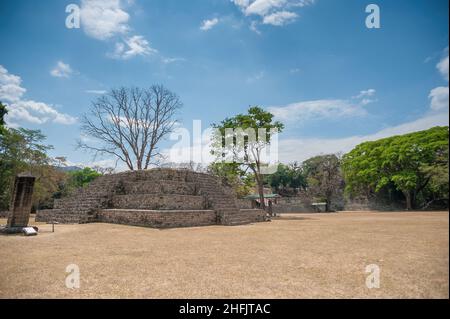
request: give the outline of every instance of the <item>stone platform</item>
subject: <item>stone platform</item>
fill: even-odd
[[[79,189],[66,198],[55,200],[54,209],[37,211],[36,221],[41,222],[76,223],[102,222],[159,228],[200,226],[213,225],[238,225],[264,221],[266,215],[264,211],[257,209],[239,209],[236,197],[232,189],[222,184],[219,179],[211,175],[187,170],[163,169],[153,169],[142,171],[134,171],[101,176],[84,188]]]

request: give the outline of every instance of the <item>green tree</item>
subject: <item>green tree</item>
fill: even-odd
[[[58,194],[61,188],[65,183],[68,177],[68,174],[62,171],[55,166],[53,162],[50,164],[41,166],[39,170],[39,174],[36,181],[33,196],[33,204],[34,208],[38,209],[42,209],[53,208],[53,203],[54,199],[58,197]]]
[[[306,179],[303,173],[301,166],[296,163],[294,163],[287,165],[280,163],[277,168],[277,171],[273,174],[267,176],[266,179],[267,184],[268,184],[278,192],[287,188],[291,188],[295,192],[300,188],[306,189],[307,184]]]
[[[326,210],[330,211],[333,204],[333,200],[340,196],[344,187],[344,182],[341,170],[341,162],[339,157],[333,153],[329,155],[322,155],[311,158],[302,163],[304,173],[306,177],[309,191],[315,197],[326,202]]]
[[[93,181],[98,177],[103,175],[105,175],[92,168],[87,167],[82,169],[68,172],[63,172],[65,176],[65,179],[59,181],[58,187],[53,194],[53,198],[60,198],[68,196],[73,192],[79,188],[85,187]],[[62,170],[56,169],[60,172]]]
[[[236,163],[252,172],[257,185],[261,206],[265,210],[263,186],[264,180],[263,176],[264,170],[269,164],[264,162],[263,153],[270,144],[274,131],[280,132],[285,128],[283,124],[273,119],[274,115],[256,106],[250,107],[247,114],[239,114],[233,117],[227,118],[221,122],[212,126],[217,130],[213,137],[212,152],[216,157],[216,162],[231,162]]]
[[[69,180],[68,182],[72,187],[77,188],[84,187],[90,183],[98,177],[102,175],[92,168],[87,167],[80,170],[74,171],[69,173]]]
[[[421,167],[421,172],[425,175],[430,177],[429,183],[425,189],[424,187],[422,199],[423,203],[422,208],[426,209],[435,203],[446,203],[448,208],[449,194],[449,176],[448,153],[448,149],[445,149],[437,155],[436,160],[432,165],[426,164]]]
[[[384,188],[392,186],[403,193],[406,203],[406,207],[409,211],[414,208],[418,197],[424,193],[433,183],[437,183],[436,176],[442,179],[442,168],[448,166],[448,147],[449,131],[448,127],[435,127],[428,130],[383,139],[376,141],[363,143],[344,156],[343,168],[345,173],[346,189],[350,194],[365,193],[368,197],[372,193],[376,193]]]
[[[251,193],[255,186],[254,179],[237,163],[232,163],[216,162],[210,164],[207,170],[209,173],[218,177],[226,184],[232,187],[236,193],[238,197],[242,197],[247,195]]]
[[[47,151],[53,147],[44,144],[45,136],[38,130],[30,130],[21,128],[17,129],[7,128],[0,137],[0,208],[7,209],[9,204],[11,189],[12,184],[16,175],[23,172],[29,172],[37,177],[37,188],[43,175],[43,171],[51,164],[51,160],[47,155]]]
[[[5,125],[5,117],[8,112],[8,111],[5,105],[0,101],[0,136],[4,134],[5,134],[6,130]]]

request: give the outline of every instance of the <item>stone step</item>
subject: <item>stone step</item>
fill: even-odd
[[[131,195],[114,195],[112,201],[113,208],[120,209],[144,209],[155,210],[162,209],[167,210],[174,209],[172,210],[187,209],[205,209],[207,205],[205,198],[203,196],[191,195],[144,195],[135,194]]]
[[[124,194],[173,194],[196,195],[197,191],[196,183],[190,182],[184,182],[164,180],[152,181],[145,180],[146,181],[129,181],[123,183],[123,190]]]

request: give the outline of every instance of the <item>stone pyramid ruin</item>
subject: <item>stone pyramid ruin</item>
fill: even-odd
[[[74,224],[96,222],[101,222],[158,228],[183,227],[214,225],[238,225],[265,221],[265,211],[258,209],[239,209],[236,196],[231,188],[223,185],[219,179],[212,175],[185,170],[167,169],[163,168],[140,171],[132,171],[121,173],[101,176],[85,187],[78,189],[66,198],[55,200],[54,209],[37,211],[36,222],[53,222]]]

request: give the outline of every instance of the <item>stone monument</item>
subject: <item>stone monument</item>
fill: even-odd
[[[31,211],[33,190],[34,189],[35,177],[29,174],[21,174],[16,176],[11,200],[10,209],[7,222],[7,225],[3,232],[10,233],[17,233],[22,232],[23,228],[28,226],[29,219]]]

